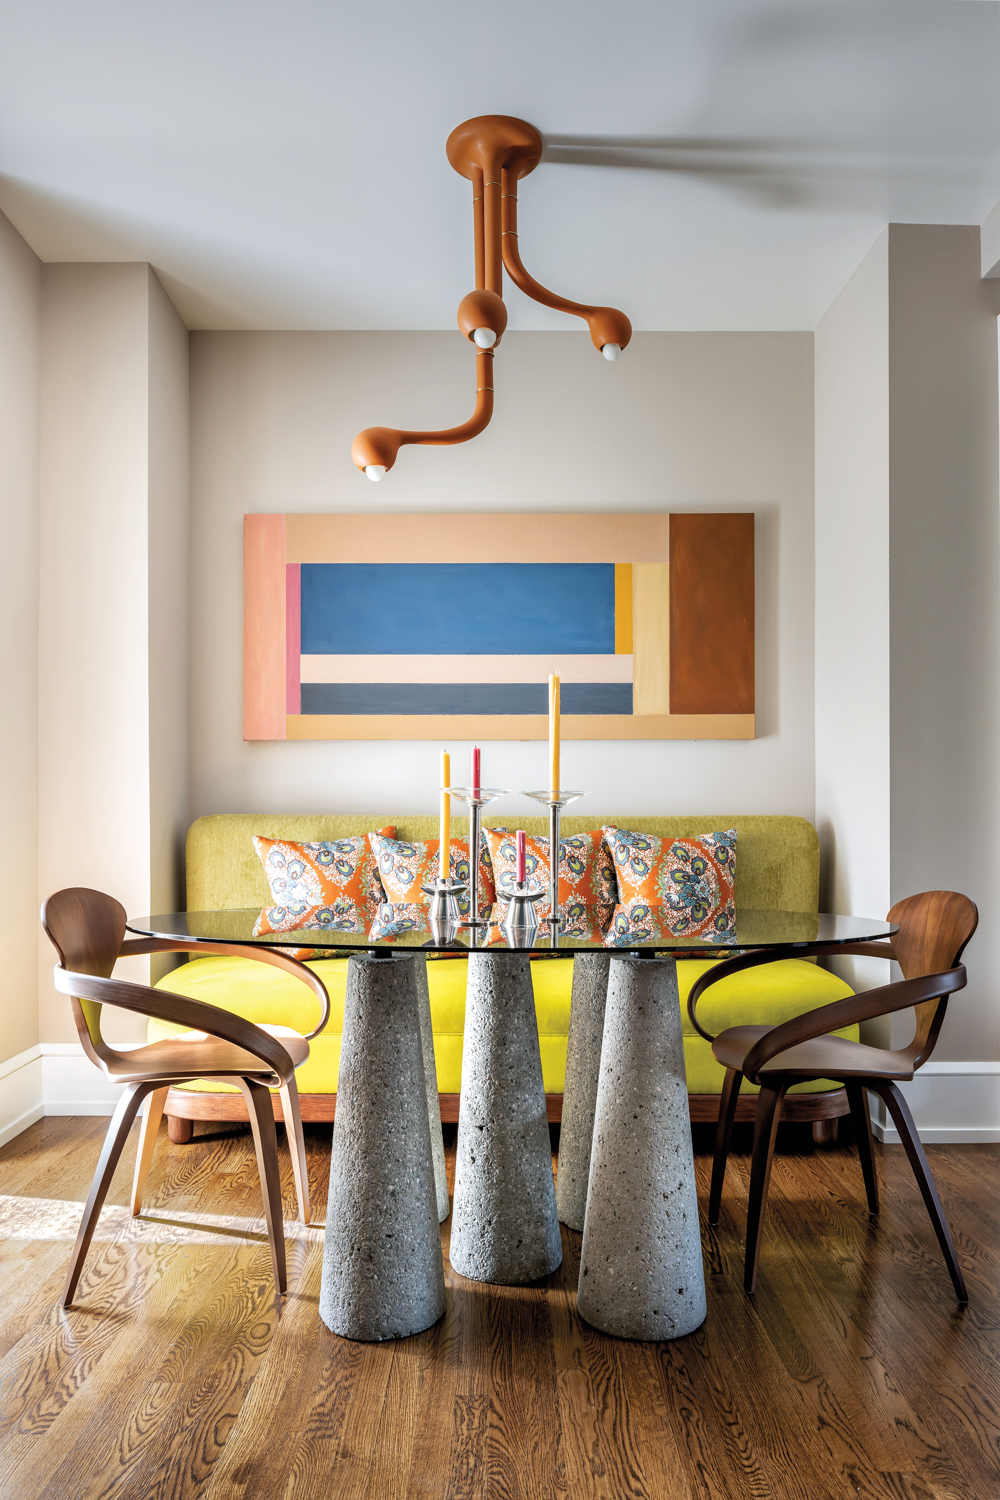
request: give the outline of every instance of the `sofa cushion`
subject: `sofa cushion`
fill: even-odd
[[[247,959],[224,956],[195,959],[168,974],[156,986],[222,1007],[255,1022],[283,1025],[304,1034],[315,1024],[318,1004],[307,987],[276,968]],[[852,993],[843,981],[805,960],[788,959],[728,977],[710,989],[699,1006],[699,1020],[713,1034],[735,1024],[776,1024]],[[467,969],[467,961],[444,962],[431,960],[427,967],[439,1092],[460,1092]],[[554,959],[531,965],[544,1082],[547,1093],[563,1092],[573,965],[571,961]],[[300,1093],[335,1093],[345,1001],[348,959],[318,960],[307,965],[322,978],[330,994],[331,1014],[326,1030],[310,1042],[310,1057],[296,1075]],[[719,1093],[724,1072],[711,1056],[709,1045],[692,1030],[685,1005],[692,985],[714,962],[710,960],[681,960],[677,965],[689,1093]],[[151,1018],[147,1038],[154,1041],[184,1029]],[[192,1087],[205,1091],[228,1090],[230,1086],[200,1082]],[[796,1086],[796,1092],[833,1087],[830,1083]],[[857,1040],[857,1026],[835,1033]]]
[[[619,901],[614,921],[627,934],[630,929],[639,934],[651,916],[661,919],[667,931],[677,937],[720,937],[733,931],[737,922],[734,895],[737,833],[735,829],[687,838],[673,839],[606,825],[602,831],[613,858]]]
[[[368,837],[386,902],[393,905],[404,904],[428,905],[431,898],[421,891],[423,886],[437,879],[440,872],[440,838],[423,841],[405,841],[371,832]],[[491,908],[495,899],[493,868],[486,837],[484,832],[480,837],[479,882],[479,903],[481,911]],[[450,841],[448,877],[470,883],[469,843],[467,839],[458,838]],[[467,892],[461,892],[458,898],[459,908],[463,915],[469,915],[470,899]]]
[[[363,834],[343,839],[302,842],[254,835],[253,844],[267,879],[273,905],[304,910],[321,906],[334,906],[340,902],[349,902],[371,915],[386,898],[367,836]],[[381,834],[395,836],[395,825],[389,825],[377,831]]]
[[[594,907],[597,913],[596,920],[603,926],[610,918],[615,899],[613,866],[600,829],[560,838],[559,863],[559,900],[567,914],[582,914],[586,907]],[[502,830],[486,830],[495,874],[498,903],[497,920],[503,923],[509,903],[503,898],[514,890],[516,881],[516,837]],[[526,872],[528,885],[549,888],[551,881],[549,839],[526,837]],[[536,914],[541,922],[550,914],[550,901],[546,898],[536,902]]]

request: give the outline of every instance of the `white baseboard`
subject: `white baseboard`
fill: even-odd
[[[44,1115],[43,1093],[43,1066],[41,1049],[37,1044],[0,1063],[0,1146],[4,1145]]]
[[[109,1115],[113,1113],[121,1093],[121,1085],[112,1084],[86,1057],[79,1043],[41,1043],[40,1047],[43,1063],[43,1102],[45,1115]],[[126,1051],[142,1043],[114,1043],[116,1050]]]
[[[912,1082],[899,1085],[914,1117],[922,1141],[926,1143],[984,1143],[1000,1141],[1000,1062],[950,1061],[931,1060],[920,1069]],[[884,1144],[900,1145],[899,1133],[885,1115],[881,1102],[870,1096],[873,1106],[873,1131]]]
[[[111,1115],[120,1095],[120,1085],[112,1085],[86,1058],[79,1043],[41,1043],[0,1064],[0,1147],[44,1115]],[[922,1140],[928,1143],[968,1143],[1000,1141],[1000,1062],[931,1061],[922,1068],[913,1082],[901,1086],[912,1111]],[[895,1127],[885,1122],[879,1101],[872,1096],[873,1128],[877,1138],[886,1144],[900,1144]]]

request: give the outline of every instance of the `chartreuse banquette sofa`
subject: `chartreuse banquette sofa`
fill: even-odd
[[[437,837],[437,820],[420,816],[274,815],[239,814],[201,817],[189,828],[186,853],[187,911],[264,907],[271,898],[252,840],[254,835],[305,842],[349,837],[395,824],[399,839],[423,840]],[[610,824],[667,837],[686,837],[735,827],[737,831],[735,896],[737,908],[816,912],[819,886],[819,847],[815,829],[805,819],[783,816],[712,815],[691,817],[563,818],[564,837]],[[158,981],[161,987],[221,1006],[256,1022],[283,1025],[305,1033],[314,1025],[315,1000],[303,985],[278,970],[249,959],[210,956],[191,959]],[[735,1024],[776,1024],[852,992],[845,983],[808,960],[785,960],[725,979],[707,992],[698,1015],[713,1034]],[[428,977],[442,1120],[457,1120],[460,1091],[467,961],[460,959],[429,959]],[[573,959],[548,958],[531,963],[542,1063],[550,1120],[559,1119],[564,1085]],[[327,1028],[310,1043],[310,1056],[297,1075],[304,1120],[330,1120],[334,1117],[348,963],[346,959],[320,959],[309,964],[327,985],[333,1007]],[[706,1042],[691,1029],[685,1007],[688,991],[712,960],[693,958],[677,962],[692,1120],[715,1119],[723,1075]],[[247,1119],[243,1095],[223,1084],[200,1082],[170,1091],[166,1107],[171,1140],[189,1141],[195,1119]],[[836,1132],[836,1118],[848,1112],[845,1092],[830,1082],[801,1085],[785,1098],[784,1118],[812,1121],[817,1140]],[[492,824],[545,836],[546,818],[494,817]],[[752,1118],[754,1089],[744,1085],[740,1117]],[[159,1039],[177,1028],[151,1019],[148,1039]],[[456,820],[455,837],[468,833],[461,820]],[[280,1100],[274,1095],[275,1112],[280,1119]],[[843,1033],[856,1038],[857,1027]]]

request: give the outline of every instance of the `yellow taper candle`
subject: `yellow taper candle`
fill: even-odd
[[[441,879],[448,879],[450,874],[450,791],[450,754],[446,751],[441,752],[441,762],[440,835],[440,860],[439,871]]]
[[[549,675],[549,739],[550,761],[550,790],[553,795],[558,795],[560,788],[560,677],[558,672]]]

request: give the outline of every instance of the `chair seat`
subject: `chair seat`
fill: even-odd
[[[271,1071],[259,1058],[237,1046],[200,1031],[185,1031],[122,1054],[104,1065],[108,1075],[117,1081],[160,1079],[200,1079],[219,1075],[273,1077]],[[279,1040],[291,1058],[293,1065],[298,1068],[309,1056],[309,1043],[296,1031],[280,1025],[264,1025],[259,1028]]]
[[[789,1048],[760,1069],[760,1076],[820,1076],[831,1079],[875,1077],[908,1080],[914,1076],[912,1061],[904,1054],[873,1047],[836,1035],[828,1034]],[[765,1026],[737,1026],[722,1032],[712,1044],[712,1055],[724,1066],[742,1072],[746,1056],[759,1039],[774,1028]]]

